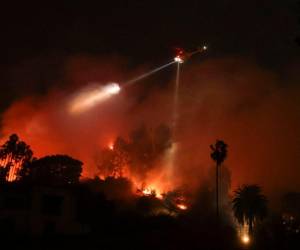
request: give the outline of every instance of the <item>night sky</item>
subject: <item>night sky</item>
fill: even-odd
[[[13,61],[26,57],[56,54],[63,55],[82,52],[97,53],[118,53],[135,58],[137,62],[154,57],[152,53],[157,52],[157,57],[162,57],[167,53],[171,46],[180,45],[193,48],[206,40],[213,47],[216,54],[238,54],[250,56],[254,53],[260,58],[265,58],[275,53],[281,60],[285,60],[295,53],[293,43],[297,29],[297,17],[294,12],[298,7],[293,0],[281,1],[272,0],[252,1],[222,0],[220,1],[111,1],[85,4],[81,1],[76,1],[71,4],[66,1],[60,1],[63,3],[39,4],[20,3],[9,6],[2,6],[1,21],[1,48],[2,60]]]
[[[115,55],[127,58],[130,65],[134,66],[139,64],[148,63],[155,65],[167,60],[172,56],[174,46],[181,46],[190,50],[206,42],[210,48],[209,57],[232,56],[240,56],[276,70],[282,70],[285,66],[299,58],[299,48],[295,42],[300,30],[298,21],[299,6],[295,0],[271,0],[249,1],[228,0],[208,1],[141,1],[99,1],[95,3],[89,3],[82,1],[67,1],[30,3],[29,1],[1,5],[0,25],[1,35],[0,47],[1,73],[1,93],[6,93],[6,97],[2,96],[1,107],[6,106],[11,100],[25,92],[46,91],[51,84],[49,78],[54,79],[59,76],[61,65],[65,58],[71,55],[83,54],[100,55]],[[24,89],[21,82],[16,83],[14,79],[20,69],[31,81],[34,86]]]

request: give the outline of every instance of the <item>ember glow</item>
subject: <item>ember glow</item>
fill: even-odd
[[[245,224],[240,227],[239,232],[239,237],[242,243],[246,245],[248,245],[250,242],[249,229],[249,225],[245,223]]]
[[[108,147],[110,150],[113,150],[114,148],[113,144],[109,144]]]
[[[189,208],[184,204],[177,204],[177,207],[181,210],[186,210]]]
[[[162,199],[163,197],[163,195],[159,192],[161,191],[154,189],[156,188],[149,187],[142,189],[142,191],[143,195],[147,196],[151,196],[152,195],[159,199]]]
[[[120,86],[116,83],[111,83],[104,86],[93,86],[83,90],[77,95],[75,97],[71,102],[69,106],[69,109],[70,113],[75,114],[80,113],[89,109],[106,100],[112,96],[118,94],[121,90]]]
[[[248,234],[243,234],[245,235],[242,235],[241,239],[244,244],[249,244],[250,242],[250,238]]]

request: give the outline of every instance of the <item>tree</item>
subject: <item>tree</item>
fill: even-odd
[[[171,145],[171,132],[170,128],[162,124],[154,129],[148,129],[143,125],[138,128],[131,133],[129,137],[129,147],[130,163],[131,171],[142,179],[144,179],[145,175],[152,169],[156,166],[156,162]]]
[[[261,188],[256,185],[245,185],[237,189],[234,193],[235,193],[234,197],[232,201],[234,215],[239,223],[243,226],[246,222],[249,227],[249,234],[253,234],[253,227],[256,222],[264,219],[267,213],[267,200],[265,196],[261,192]]]
[[[227,216],[224,214],[228,213],[231,213],[231,199],[229,194],[231,193],[231,172],[229,168],[227,166],[225,161],[219,169],[219,174],[218,172],[219,180],[218,189],[220,214],[222,214],[222,216]],[[207,183],[210,187],[214,187],[211,194],[213,195],[213,205],[215,213],[214,213],[216,217],[216,187],[215,189],[216,183],[216,169],[215,164],[213,167],[209,168]]]
[[[145,126],[141,126],[137,129],[132,131],[127,140],[126,140],[121,137],[117,137],[112,148],[104,148],[96,158],[97,166],[100,171],[100,174],[104,176],[111,176],[117,178],[126,176],[127,171],[143,180],[147,172],[156,166],[155,163],[171,145],[171,132],[170,128],[162,124],[153,130],[152,129],[148,130]]]
[[[0,150],[0,163],[1,167],[0,172],[1,177],[0,177],[2,180],[13,181],[17,179],[17,177],[18,173],[23,166],[23,165],[32,160],[33,153],[29,145],[27,145],[24,141],[20,141],[18,135],[14,134],[12,134],[9,138],[9,140],[5,142],[2,146]]]
[[[129,162],[128,144],[123,138],[119,137],[118,136],[113,145],[113,148],[106,148],[102,150],[100,155],[98,159],[97,160],[97,166],[99,170],[100,170],[102,175],[107,176],[111,176],[116,178],[121,177],[123,177],[125,169],[128,166]]]
[[[216,206],[217,220],[219,217],[219,169],[226,158],[227,156],[227,144],[223,143],[225,142],[221,140],[217,140],[215,144],[210,146],[212,150],[211,157],[216,163]]]
[[[53,155],[51,156],[46,156],[42,158],[33,161],[25,165],[19,175],[21,181],[34,182],[46,184],[56,184],[61,185],[78,183],[81,175],[83,162],[82,162],[71,157],[66,155]]]
[[[150,133],[148,129],[144,125],[131,132],[130,137],[130,151],[131,165],[133,172],[137,173],[142,176],[149,170],[153,167],[154,155],[155,149],[153,137]]]

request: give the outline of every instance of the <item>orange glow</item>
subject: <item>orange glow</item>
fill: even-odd
[[[248,235],[246,234],[242,236],[241,239],[244,244],[249,244],[250,243],[250,239]]]
[[[21,162],[17,162],[14,160],[13,160],[9,163],[11,164],[9,170],[8,174],[6,178],[6,179],[8,182],[12,182],[16,180],[17,178],[17,174],[20,169],[22,164]],[[0,166],[6,166],[7,162],[6,162],[9,157],[2,159],[0,159]]]
[[[149,187],[147,188],[142,189],[142,191],[143,195],[147,196],[151,196],[152,195],[159,199],[162,199],[163,197],[163,195],[157,190],[153,188]]]
[[[142,193],[145,195],[151,195],[151,194],[153,190],[152,190],[149,188],[144,188],[146,189],[142,190]]]
[[[249,229],[249,225],[247,224],[243,224],[245,225],[242,225],[239,231],[239,236],[242,243],[246,245],[250,243]]]
[[[182,210],[187,210],[188,207],[186,205],[182,204],[177,204],[177,207]]]
[[[205,178],[213,174],[209,145],[217,138],[223,139],[230,145],[230,154],[225,165],[230,166],[232,190],[242,183],[257,183],[265,189],[268,196],[274,188],[282,187],[286,189],[296,190],[300,189],[298,161],[299,144],[296,139],[299,133],[299,119],[296,110],[299,105],[299,87],[292,84],[285,84],[286,88],[278,88],[279,76],[248,61],[232,58],[206,60],[200,64],[190,65],[184,69],[180,94],[180,107],[178,115],[180,119],[180,131],[175,139],[180,144],[173,167],[162,163],[163,159],[158,159],[157,165],[147,169],[142,166],[137,166],[128,173],[122,173],[122,177],[126,177],[134,183],[135,191],[143,187],[155,189],[158,194],[165,193],[179,186],[185,187],[190,192],[195,192],[202,185],[208,182]],[[68,108],[71,100],[69,90],[76,90],[83,83],[94,81],[103,83],[111,79],[130,79],[135,72],[127,73],[122,64],[109,63],[87,58],[73,58],[70,62],[66,62],[66,75],[59,81],[64,88],[53,89],[43,96],[31,96],[17,100],[10,105],[1,116],[1,146],[12,133],[17,133],[32,149],[36,158],[58,153],[66,154],[84,162],[82,178],[92,178],[97,175],[104,179],[109,174],[98,169],[95,159],[102,147],[107,149],[112,138],[129,136],[131,132],[143,123],[149,128],[161,123],[170,124],[173,100],[174,77],[170,77],[172,82],[166,84],[166,88],[150,88],[142,102],[136,101],[144,89],[142,84],[135,88],[127,88],[125,94],[117,96],[81,115],[70,115]],[[266,165],[272,165],[274,171],[268,172]],[[288,172],[281,166],[289,166]],[[141,73],[143,68],[137,70]],[[233,71],[227,69],[237,68]],[[222,126],[218,125],[222,120]]]
[[[108,147],[110,150],[114,150],[114,144],[112,143],[111,142],[108,146]]]
[[[150,188],[146,188],[142,190],[142,193],[145,195],[151,195],[152,194],[154,190],[151,190]]]

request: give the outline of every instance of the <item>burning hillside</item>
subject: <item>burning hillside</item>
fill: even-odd
[[[167,78],[163,71],[138,83],[125,88],[118,94],[86,110],[75,115],[69,112],[70,106],[75,96],[79,96],[91,86],[104,86],[108,83],[118,81],[122,88],[122,79],[130,79],[147,71],[145,67],[125,72],[126,66],[121,62],[84,57],[75,57],[65,62],[60,82],[62,87],[48,90],[47,94],[27,96],[16,100],[2,113],[1,146],[10,135],[15,133],[32,148],[35,158],[55,154],[66,154],[83,161],[82,178],[126,177],[130,179],[139,190],[150,195],[154,190],[158,196],[178,187],[193,192],[207,179],[214,166],[210,158],[210,144],[218,138],[224,139],[229,144],[229,153],[226,165],[230,168],[234,187],[242,183],[260,183],[269,191],[272,186],[281,187],[293,187],[298,185],[294,171],[285,171],[283,166],[288,165],[296,168],[298,145],[295,139],[299,125],[297,87],[290,85],[281,86],[277,76],[272,72],[240,59],[214,59],[182,69],[178,93],[176,133],[173,132],[174,106],[174,86],[176,78],[176,67],[170,66]],[[272,173],[265,166],[272,166]],[[267,171],[269,178],[264,178]]]
[[[150,194],[154,189],[158,196],[167,191],[171,182],[172,177],[168,175],[167,160],[165,156],[172,147],[172,139],[171,130],[166,125],[160,125],[154,129],[150,130],[143,126],[131,132],[127,140],[119,137],[115,140],[113,144],[101,150],[95,159],[97,167],[99,171],[99,175],[103,177],[111,176],[116,177],[125,177],[130,179],[140,189]]]

